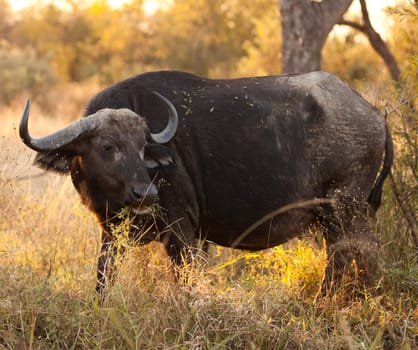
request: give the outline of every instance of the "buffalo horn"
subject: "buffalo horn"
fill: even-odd
[[[173,104],[166,98],[157,92],[155,90],[154,93],[156,95],[168,106],[169,110],[168,124],[167,124],[166,128],[159,133],[151,133],[150,135],[152,140],[156,143],[164,144],[170,141],[174,136],[177,130],[178,124],[178,114]]]
[[[51,151],[60,147],[67,145],[84,133],[89,132],[97,128],[101,123],[103,116],[103,112],[98,112],[74,122],[66,127],[47,136],[40,138],[32,138],[29,133],[28,128],[28,122],[30,107],[30,99],[27,99],[25,107],[22,116],[19,128],[19,133],[22,140],[27,146],[36,151],[41,152]]]

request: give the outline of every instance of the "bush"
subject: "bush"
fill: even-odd
[[[2,68],[0,71],[0,102],[9,105],[14,98],[26,91],[30,91],[31,96],[39,96],[45,94],[57,80],[53,71],[45,59],[37,57],[33,52],[25,50],[15,50],[9,51],[4,48],[0,50],[0,65]]]

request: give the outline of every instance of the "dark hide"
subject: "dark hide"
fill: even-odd
[[[109,125],[53,152],[37,154],[37,162],[46,168],[71,173],[74,184],[84,201],[97,215],[103,228],[104,246],[99,269],[99,291],[104,281],[104,266],[112,239],[109,224],[120,210],[135,203],[123,188],[128,182],[130,187],[150,188],[151,184],[158,190],[143,208],[158,200],[159,214],[152,218],[153,231],[139,243],[155,239],[163,240],[171,258],[178,263],[197,238],[240,249],[257,250],[278,245],[294,237],[314,223],[318,223],[323,227],[330,257],[326,280],[331,281],[334,270],[349,266],[353,259],[376,253],[376,245],[366,217],[369,195],[373,209],[377,209],[384,180],[388,173],[392,159],[392,147],[384,118],[366,100],[335,77],[325,72],[228,80],[212,80],[181,72],[166,71],[142,74],[116,84],[99,93],[88,104],[85,115],[90,115],[104,108],[127,108],[139,115],[135,125]],[[180,119],[176,135],[172,141],[164,145],[149,143],[148,132],[157,132],[166,126],[167,109],[152,91],[158,91],[175,105]],[[110,141],[116,144],[126,161],[118,164],[114,156],[104,163],[96,153],[104,152],[97,143],[105,132],[110,134]],[[253,224],[274,211],[290,204],[290,209],[266,221],[244,236],[239,236]],[[147,216],[141,215],[136,225],[142,225]],[[385,162],[383,170],[378,178],[381,162]],[[291,205],[310,200],[308,205]],[[104,178],[100,174],[106,170],[110,176]],[[374,269],[368,266],[370,276]]]

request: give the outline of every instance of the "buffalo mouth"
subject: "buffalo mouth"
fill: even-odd
[[[146,216],[154,214],[152,213],[154,212],[152,207],[138,206],[140,207],[130,207],[131,211],[134,215],[141,216]]]
[[[156,222],[155,218],[156,212],[156,205],[148,206],[128,205],[123,207],[111,222],[108,228],[110,235],[116,238],[122,233],[128,233],[129,238],[134,245],[144,245],[154,241],[159,241],[160,237],[156,227]]]
[[[134,206],[136,205],[130,205],[129,208],[130,213],[134,215],[135,216],[142,216],[140,217],[147,216],[153,216],[156,214],[157,210],[157,206],[156,204],[154,205],[140,205]]]

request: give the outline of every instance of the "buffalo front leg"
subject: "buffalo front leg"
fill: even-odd
[[[115,258],[117,254],[123,254],[123,247],[116,247],[114,238],[107,233],[102,230],[101,241],[102,241],[100,254],[98,260],[97,273],[97,277],[96,292],[100,295],[102,295],[106,286],[111,282],[115,271]]]
[[[193,252],[195,244],[187,240],[186,240],[184,236],[174,232],[170,232],[164,237],[163,242],[165,248],[168,255],[173,263],[177,266],[182,266],[191,263],[193,259]]]
[[[194,260],[194,255],[196,254],[197,250],[193,232],[193,226],[184,218],[181,223],[177,222],[170,226],[169,231],[163,236],[162,242],[169,257],[172,262],[176,279],[186,284],[189,280],[187,270],[184,269],[185,266],[189,266]]]

